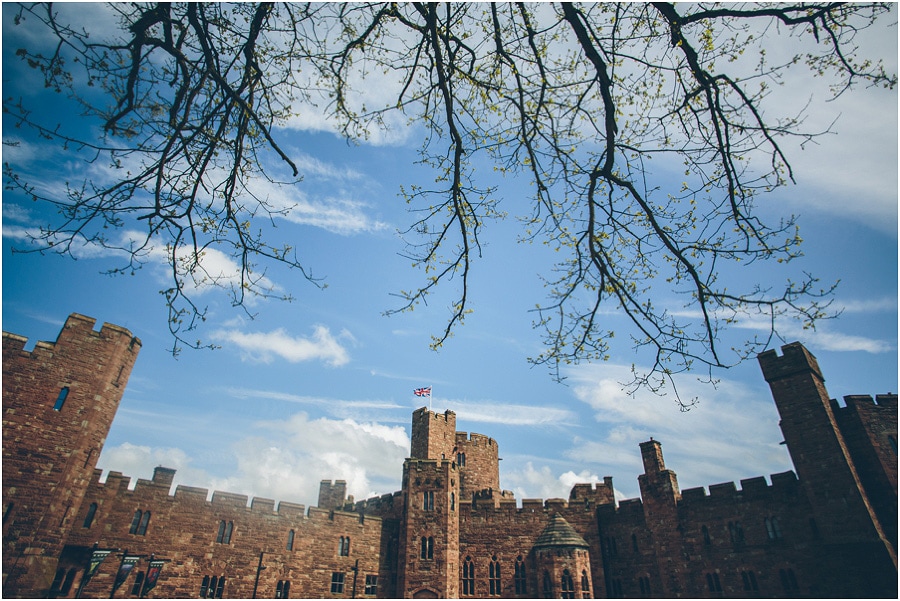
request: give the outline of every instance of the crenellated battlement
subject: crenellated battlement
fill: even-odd
[[[684,506],[711,501],[742,498],[746,500],[757,499],[763,500],[767,497],[778,497],[791,494],[797,494],[799,482],[793,470],[770,475],[772,485],[768,484],[764,476],[750,478],[740,480],[741,488],[739,489],[734,482],[726,482],[709,485],[708,490],[704,487],[695,487],[682,490],[680,504]]]
[[[482,434],[462,432],[457,431],[455,434],[457,444],[466,443],[473,446],[496,446],[496,441],[491,437]]]
[[[615,493],[612,481],[612,477],[607,476],[602,483],[578,483],[573,486],[570,492],[569,501],[573,503],[593,503],[598,505],[615,503]]]
[[[757,358],[766,381],[770,383],[774,381],[794,376],[806,372],[811,372],[817,376],[819,380],[825,381],[815,357],[800,342],[794,342],[781,347],[782,353],[780,358],[774,348],[759,354]]]

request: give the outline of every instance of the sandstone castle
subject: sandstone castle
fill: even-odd
[[[816,359],[798,342],[758,356],[781,418],[780,425],[796,471],[680,491],[675,472],[665,466],[662,443],[651,439],[639,445],[645,473],[638,476],[642,498],[615,503],[612,479],[573,487],[569,499],[520,500],[501,488],[497,440],[456,430],[456,415],[419,409],[412,414],[411,450],[402,467],[402,490],[363,501],[347,499],[345,481],[322,481],[317,508],[282,502],[184,486],[171,490],[175,470],[160,467],[129,490],[131,479],[112,471],[102,484],[96,463],[142,343],[127,330],[72,314],[55,342],[39,342],[27,352],[23,336],[3,333],[3,593],[4,597],[117,598],[331,598],[874,597],[897,597],[897,395],[847,396],[843,405],[828,397]]]

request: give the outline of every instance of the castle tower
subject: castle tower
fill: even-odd
[[[644,473],[638,477],[646,525],[658,547],[671,550],[683,548],[683,538],[678,526],[677,504],[681,496],[675,472],[665,468],[661,442],[651,439],[640,444]],[[684,594],[684,585],[679,576],[681,564],[672,552],[657,554],[658,568],[664,589],[661,596],[666,597],[676,597]]]
[[[50,588],[67,532],[78,512],[141,345],[140,340],[122,327],[104,324],[99,332],[92,330],[96,320],[73,313],[67,320],[55,343],[37,342],[32,352],[24,351],[27,338],[3,332],[3,591],[6,596],[29,597],[39,596]]]
[[[589,597],[592,589],[589,545],[585,541],[561,515],[555,514],[532,547],[535,573],[537,577],[537,590],[541,598],[578,598]]]
[[[455,439],[455,451],[454,456],[460,471],[460,493],[465,498],[472,498],[475,494],[485,490],[500,491],[499,470],[499,454],[497,442],[492,438],[476,433],[468,434],[464,432],[456,432]]]
[[[760,354],[758,360],[764,376],[769,385],[781,419],[780,427],[797,473],[812,506],[817,530],[820,534],[825,561],[834,565],[833,574],[843,573],[843,577],[827,585],[837,596],[881,596],[888,591],[891,597],[896,594],[897,558],[869,501],[836,419],[835,409],[825,388],[822,373],[814,356],[798,342],[782,346],[782,358],[773,349]]]
[[[442,415],[433,413],[423,408],[413,413],[411,444],[411,457],[404,462],[402,489],[406,511],[400,531],[400,544],[398,568],[398,596],[407,597],[425,596],[455,598],[459,596],[459,513],[460,475],[453,451],[455,440],[455,414],[449,410]]]

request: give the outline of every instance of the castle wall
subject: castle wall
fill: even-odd
[[[386,559],[393,536],[396,541],[396,524],[385,526],[380,518],[286,503],[276,503],[268,499],[254,499],[248,504],[247,496],[214,491],[210,500],[206,489],[178,486],[172,496],[170,492],[172,470],[158,471],[153,480],[138,479],[133,491],[128,489],[131,480],[111,471],[105,483],[99,483],[99,470],[86,494],[84,506],[68,536],[67,556],[74,558],[86,557],[93,546],[122,551],[107,558],[82,591],[84,597],[108,597],[123,554],[141,556],[141,560],[113,597],[130,598],[139,572],[146,572],[151,556],[167,561],[153,596],[168,598],[198,598],[205,576],[225,579],[224,598],[274,597],[280,580],[290,582],[291,597],[338,598],[350,597],[355,579],[357,596],[363,597],[366,577],[377,577],[381,596],[391,596],[391,565]],[[144,534],[131,532],[135,511],[152,514]],[[331,593],[334,573],[343,574],[343,592]],[[98,505],[92,524],[85,520],[91,503]],[[230,535],[223,536],[219,526],[224,522]],[[349,547],[342,548],[342,538],[349,538]]]
[[[896,592],[897,395],[845,397],[846,407],[829,399],[815,358],[799,344],[784,346],[784,357],[765,352],[759,359],[782,418],[781,426],[797,471],[732,482],[680,491],[676,474],[665,466],[661,443],[652,439],[639,445],[645,472],[638,476],[642,497],[616,503],[612,480],[574,486],[568,499],[521,500],[500,488],[498,443],[485,435],[456,432],[456,414],[414,411],[410,458],[403,465],[402,490],[357,502],[346,496],[346,482],[325,480],[320,485],[319,508],[187,486],[172,487],[176,471],[161,466],[129,490],[132,479],[112,471],[103,483],[95,464],[141,343],[125,330],[106,324],[96,333],[90,318],[72,314],[55,343],[40,342],[26,353],[24,337],[4,333],[3,564],[5,597],[264,597],[323,598],[436,596],[455,597],[542,597],[542,570],[552,573],[552,596],[561,594],[560,572],[569,570],[575,581],[572,593],[586,597],[822,597],[894,596]],[[151,559],[165,562],[155,590],[143,592],[138,582],[148,574]],[[112,551],[90,580],[83,577],[94,548]],[[113,584],[124,556],[137,558],[135,567],[118,587]],[[515,577],[517,564],[525,572],[524,587]],[[64,403],[58,402],[61,389],[69,390]],[[222,589],[203,589],[211,581]]]
[[[23,596],[36,596],[49,589],[57,570],[57,562],[68,531],[80,506],[141,345],[140,340],[123,328],[105,323],[99,331],[94,331],[95,320],[74,313],[68,318],[55,343],[37,342],[32,351],[25,351],[26,338],[3,332],[3,589],[16,591]]]

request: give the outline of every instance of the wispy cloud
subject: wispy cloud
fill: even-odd
[[[246,359],[268,363],[278,358],[294,363],[316,360],[322,361],[334,367],[345,365],[350,361],[349,353],[338,338],[353,342],[353,337],[347,330],[343,330],[337,337],[332,334],[329,328],[318,324],[314,329],[312,335],[308,337],[290,335],[282,327],[270,332],[244,332],[234,329],[228,330],[224,329],[213,332],[210,336],[214,341],[240,349]]]
[[[495,424],[502,424],[510,426],[561,426],[573,423],[575,419],[574,413],[566,409],[545,406],[521,405],[488,401],[475,402],[463,400],[441,400],[442,403],[455,412],[459,421]]]

